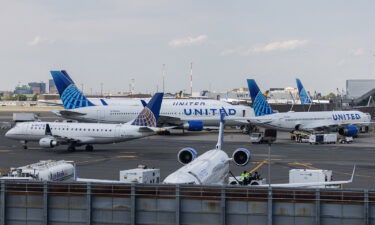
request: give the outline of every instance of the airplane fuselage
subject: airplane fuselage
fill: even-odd
[[[164,99],[161,107],[160,116],[164,116],[167,120],[159,119],[168,124],[183,124],[193,120],[203,121],[204,126],[218,126],[220,122],[220,112],[224,111],[226,115],[226,125],[232,126],[249,124],[247,120],[253,114],[250,107],[233,105],[227,103],[214,100],[191,100],[169,99]],[[112,104],[109,100],[109,105],[105,106],[93,106],[73,109],[61,114],[65,118],[86,122],[120,123],[127,122],[133,120],[142,109],[143,107],[140,100],[118,100]]]
[[[228,178],[229,168],[229,163],[230,159],[224,151],[217,149],[212,150],[208,151],[189,163],[185,165],[173,173],[166,177],[163,183],[178,184],[215,184],[222,185],[226,183]]]
[[[77,143],[77,145],[90,144],[103,144],[121,142],[146,136],[153,135],[155,132],[139,132],[140,127],[126,124],[112,124],[90,123],[76,123],[54,122],[25,122],[23,123],[19,123],[6,133],[6,137],[17,140],[38,142],[40,139],[48,137],[54,138],[62,140],[62,143],[67,142],[70,140]],[[46,127],[48,123],[52,134],[46,134]]]
[[[358,124],[362,123],[365,124],[370,122],[371,118],[369,114],[357,111],[326,111],[322,112],[294,112],[276,113],[262,116],[254,117],[250,118],[250,122],[257,125],[262,127],[280,130],[285,131],[293,131],[298,129],[305,130],[312,130],[316,127],[335,126],[341,126],[349,124]]]

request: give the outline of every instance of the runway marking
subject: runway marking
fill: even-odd
[[[294,162],[292,163],[287,163],[290,165],[296,165],[303,166],[307,168],[312,169],[320,170],[320,168],[313,167],[311,163],[304,163]],[[351,176],[352,175],[351,173],[336,171],[332,171],[335,173],[340,174],[347,175]],[[372,176],[366,175],[354,174],[354,176],[370,178],[374,178]]]

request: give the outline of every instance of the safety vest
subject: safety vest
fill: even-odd
[[[242,173],[241,175],[242,179],[246,179],[248,175],[247,173]]]

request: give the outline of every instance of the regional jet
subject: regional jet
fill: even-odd
[[[75,148],[81,146],[86,145],[86,151],[93,151],[93,144],[105,144],[121,142],[153,135],[161,129],[156,127],[163,97],[163,93],[156,93],[135,119],[125,124],[84,123],[54,122],[28,122],[18,123],[4,135],[8,138],[21,141],[25,149],[27,149],[27,142],[38,142],[41,147],[48,148],[52,148],[59,145],[68,145],[68,151],[75,151]]]

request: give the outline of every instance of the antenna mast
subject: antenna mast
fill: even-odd
[[[193,70],[192,66],[193,68],[193,64],[191,61],[190,68],[190,93],[192,97],[193,91]]]

